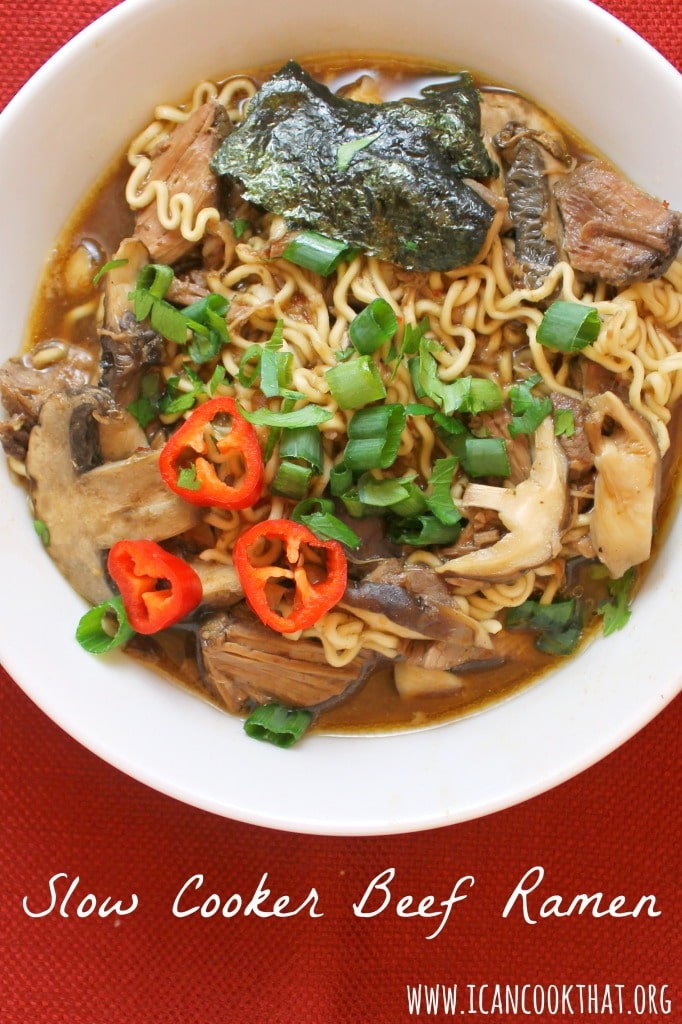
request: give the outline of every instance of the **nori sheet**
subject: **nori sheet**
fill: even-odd
[[[481,139],[479,95],[466,72],[449,82],[422,90],[421,98],[369,104],[338,97],[291,60],[263,84],[251,101],[244,121],[225,139],[211,161],[214,172],[240,183],[245,199],[284,218],[291,228],[310,228],[406,268],[424,271],[449,269],[469,263],[480,252],[495,211],[462,178],[486,179],[498,173]],[[360,145],[377,132],[376,137],[353,152],[349,163],[339,157],[339,148],[358,140]]]

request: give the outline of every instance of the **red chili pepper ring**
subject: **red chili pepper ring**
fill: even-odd
[[[240,415],[233,397],[219,396],[199,406],[171,436],[160,453],[159,469],[165,484],[190,504],[235,509],[242,509],[253,506],[261,496],[264,478],[262,454],[255,428]],[[227,464],[231,467],[229,473],[222,471]]]
[[[341,599],[347,584],[347,563],[343,549],[337,541],[321,541],[305,525],[287,520],[266,520],[251,527],[239,536],[233,550],[233,561],[248,603],[262,622],[274,630],[284,634],[296,632],[312,625]]]
[[[118,587],[129,622],[136,632],[147,635],[152,634],[177,623],[199,604],[203,595],[202,583],[196,571],[182,559],[168,552],[155,542],[144,540],[124,540],[114,544],[110,550],[107,565],[110,575]]]

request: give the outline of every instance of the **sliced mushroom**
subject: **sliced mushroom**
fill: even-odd
[[[195,557],[188,562],[201,578],[203,593],[201,607],[214,609],[230,607],[243,599],[244,593],[238,576],[233,566],[224,563],[210,562]]]
[[[561,222],[550,184],[550,164],[556,160],[560,139],[515,121],[509,121],[496,136],[494,141],[502,159],[506,195],[509,202],[509,212],[514,230],[515,276],[519,284],[532,288],[540,287],[547,274],[562,257],[561,239],[562,233]],[[564,150],[566,166],[570,160]]]
[[[494,581],[502,581],[542,564],[557,555],[561,547],[561,530],[566,517],[568,503],[566,459],[555,436],[552,417],[546,417],[534,434],[534,453],[530,474],[526,480],[514,487],[507,488],[474,483],[468,484],[461,502],[462,507],[494,509],[509,532],[493,545],[450,560],[439,567],[437,571],[459,578]]]
[[[294,642],[262,625],[243,604],[235,607],[229,614],[214,614],[202,624],[199,634],[204,681],[214,697],[224,704],[229,711],[239,713],[253,706],[275,701],[290,707],[318,707],[331,702],[361,684],[379,657],[371,651],[363,651],[347,665],[331,668],[325,658],[321,644],[316,639],[302,638]]]
[[[644,420],[611,391],[590,400],[591,412],[587,419],[585,427],[592,450],[597,474],[595,482],[594,503],[590,523],[590,536],[597,555],[613,578],[619,578],[631,567],[646,561],[651,553],[654,519],[659,497],[661,458],[656,442]]]
[[[552,189],[553,183],[567,173],[572,163],[561,130],[542,109],[518,94],[499,88],[483,88],[481,92],[481,120],[483,137],[491,156],[502,163],[502,175],[490,187],[503,190],[509,205],[509,216],[514,235],[513,257],[509,252],[516,284],[527,287],[539,287],[550,269],[562,256],[562,227]]]
[[[10,358],[0,368],[0,399],[10,419],[0,424],[0,440],[7,454],[24,461],[30,432],[37,421],[41,408],[48,396],[56,391],[85,386],[90,383],[97,368],[91,352],[56,339],[51,339],[36,346],[24,355]]]
[[[481,637],[477,625],[452,602],[449,590],[441,577],[430,568],[422,565],[406,565],[399,559],[387,559],[360,582],[350,582],[340,604],[374,629],[388,632],[406,639],[441,638],[446,637],[454,643],[479,644],[486,645],[486,639]],[[473,631],[475,639],[470,639]]]
[[[56,565],[77,592],[93,604],[106,600],[112,592],[105,574],[104,554],[117,540],[128,539],[164,540],[182,533],[196,523],[199,510],[184,502],[164,485],[158,470],[158,452],[146,449],[120,461],[100,464],[99,423],[106,422],[110,431],[119,415],[105,391],[91,387],[77,392],[53,395],[43,405],[38,423],[31,432],[26,462],[35,517],[46,524],[49,535],[48,551]]]
[[[100,384],[111,392],[119,405],[125,406],[138,397],[140,380],[146,369],[161,362],[164,354],[164,341],[157,333],[136,320],[129,295],[133,291],[140,270],[149,263],[149,253],[140,241],[134,238],[123,239],[114,257],[117,260],[126,260],[123,264],[110,270],[106,276],[103,310],[103,321],[99,331],[101,347],[100,364]]]

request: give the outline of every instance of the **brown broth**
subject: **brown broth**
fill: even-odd
[[[379,669],[351,696],[320,712],[315,723],[319,730],[341,732],[414,727],[448,719],[476,710],[526,687],[551,670],[562,659],[539,652],[534,645],[534,634],[521,630],[515,655],[496,669],[461,672],[462,686],[447,695],[402,699],[394,686],[390,665]],[[132,230],[133,216],[124,199],[124,187],[130,168],[123,156],[94,189],[67,225],[50,255],[36,299],[26,338],[26,348],[53,337],[87,346],[96,346],[95,311],[76,321],[75,330],[66,317],[74,303],[74,296],[65,292],[65,269],[70,256],[84,239],[92,240],[108,256]],[[423,86],[441,81],[455,70],[402,59],[344,56],[303,61],[311,73],[334,89],[357,80],[364,73],[373,74],[387,99],[417,95]],[[128,654],[202,698],[215,702],[202,680],[198,666],[196,628],[174,628],[157,637],[136,637],[128,646]],[[672,446],[664,462],[664,502],[661,509],[652,560],[656,555],[676,503],[675,481],[680,479],[681,415],[676,413],[671,426]],[[585,573],[576,585],[594,608],[605,595],[604,586],[590,581]],[[554,118],[574,150],[595,152],[558,118]],[[77,297],[79,303],[95,302],[100,292],[93,286]],[[584,643],[592,639],[598,626],[594,621],[586,627]],[[261,82],[275,67],[255,71],[252,77]],[[492,83],[479,76],[474,76],[482,89]]]

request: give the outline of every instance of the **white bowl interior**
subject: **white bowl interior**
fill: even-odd
[[[593,646],[539,683],[487,711],[429,731],[368,737],[311,737],[296,750],[284,752],[247,740],[239,724],[120,656],[92,659],[77,646],[72,634],[84,607],[49,562],[32,528],[21,491],[10,482],[3,465],[0,534],[4,619],[0,656],[6,667],[40,707],[68,732],[106,760],[153,787],[204,809],[259,824],[313,833],[360,834],[400,832],[457,822],[505,807],[551,787],[598,760],[650,720],[681,687],[675,623],[682,578],[682,522],[675,524],[640,596],[628,630]],[[295,56],[352,50],[404,53],[471,68],[524,91],[571,124],[643,186],[682,209],[682,135],[671,131],[682,107],[682,79],[672,67],[628,29],[585,0],[423,0],[418,14],[384,0],[348,0],[344,3],[262,0],[256,19],[247,18],[232,0],[127,0],[57,53],[0,116],[0,225],[13,253],[0,274],[1,359],[19,350],[42,262],[67,217],[160,102],[181,99],[198,80]]]

